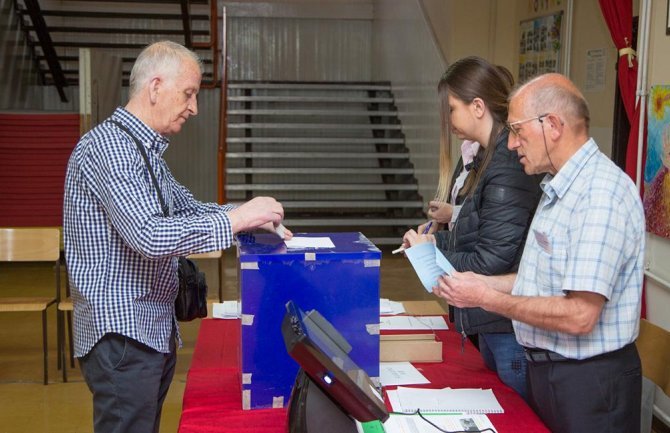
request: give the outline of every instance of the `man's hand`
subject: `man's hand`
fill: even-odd
[[[269,222],[259,227],[261,229],[267,231],[271,233],[275,233],[280,236],[284,240],[290,240],[293,236],[292,232],[288,229],[282,225],[283,229],[279,230],[278,229],[279,224],[271,223],[273,222]]]
[[[452,276],[443,275],[438,280],[438,286],[433,288],[433,293],[438,296],[444,298],[449,304],[459,308],[482,307],[485,303],[486,297],[492,289],[486,283],[485,277],[471,272],[463,272],[465,273],[454,272]]]
[[[452,217],[453,211],[453,206],[447,203],[441,201],[433,200],[429,202],[428,217],[433,220],[441,224],[446,224],[450,222]]]
[[[282,220],[284,216],[284,211],[282,205],[273,198],[269,197],[257,197],[228,212],[228,216],[231,222],[233,233],[238,233],[244,231],[252,230],[268,224],[273,224],[269,231],[275,232],[274,226],[278,225]]]

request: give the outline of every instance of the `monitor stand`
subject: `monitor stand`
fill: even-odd
[[[307,375],[301,368],[296,378],[290,397],[288,411],[288,433],[357,433],[356,423],[342,408],[331,400]]]

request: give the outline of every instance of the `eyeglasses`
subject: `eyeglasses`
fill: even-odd
[[[542,124],[542,119],[551,113],[545,113],[534,117],[513,122],[505,122],[506,127],[510,132],[516,136],[520,135],[519,134],[520,130],[518,126],[524,123],[531,122],[529,121],[538,120]]]

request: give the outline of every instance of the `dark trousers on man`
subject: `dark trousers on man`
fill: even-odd
[[[630,344],[619,350],[580,361],[564,359],[554,353],[549,356],[534,356],[529,360],[528,367],[529,400],[532,407],[553,433],[593,433],[597,432],[618,433],[627,433],[639,431],[640,427],[641,392],[641,368],[639,355],[634,344]]]
[[[158,433],[162,407],[175,371],[176,359],[175,339],[171,338],[169,354],[161,353],[130,338],[117,334],[110,333],[105,335],[86,356],[79,359],[82,372],[87,384],[93,395],[94,419],[94,432],[99,433]]]

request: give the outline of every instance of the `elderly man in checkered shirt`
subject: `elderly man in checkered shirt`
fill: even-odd
[[[64,243],[74,305],[74,345],[83,375],[93,395],[95,432],[158,432],[162,405],[175,372],[176,354],[175,341],[179,336],[174,310],[177,287],[177,256],[224,249],[232,245],[234,233],[257,228],[272,230],[283,220],[284,211],[280,203],[269,197],[260,197],[238,206],[199,202],[173,177],[162,156],[168,145],[168,136],[179,132],[188,118],[198,113],[197,98],[202,74],[200,61],[194,53],[176,43],[162,40],[145,48],[135,62],[130,77],[129,100],[126,106],[117,108],[111,117],[83,136],[72,153],[67,170],[64,203]],[[154,173],[165,204],[165,216],[146,164]],[[137,146],[144,146],[148,158],[146,163]]]

